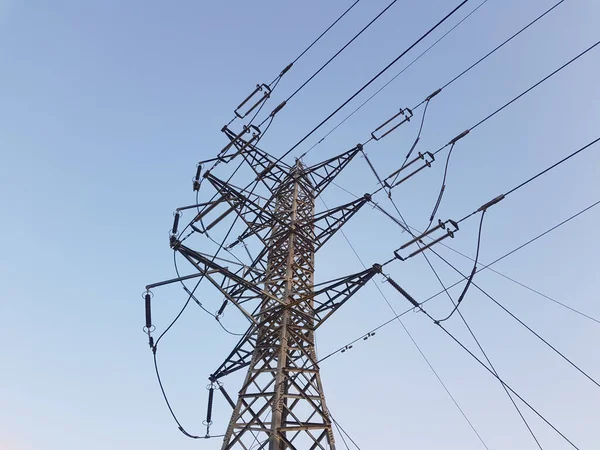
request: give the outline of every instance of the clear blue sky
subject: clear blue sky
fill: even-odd
[[[174,208],[194,202],[191,183],[197,160],[214,156],[226,141],[220,129],[256,82],[268,82],[351,2],[277,2],[35,1],[0,0],[0,177],[1,195],[0,298],[2,361],[0,368],[0,450],[220,449],[220,440],[190,441],[177,430],[160,395],[143,327],[143,285],[175,275],[167,237]],[[481,127],[456,145],[440,217],[458,218],[600,135],[599,47]],[[398,323],[392,323],[371,339],[322,363],[322,375],[330,411],[362,448],[483,449]],[[568,0],[546,18],[448,89],[431,103],[420,148],[434,150],[600,38],[600,6],[596,0]],[[464,302],[464,314],[502,376],[582,449],[598,448],[600,390],[536,340],[479,293],[471,289]],[[413,106],[555,1],[490,0],[481,9],[312,152],[305,161],[310,164],[353,147],[400,107]],[[401,1],[322,73],[278,115],[262,147],[279,156],[459,1]],[[481,261],[488,262],[599,199],[600,147],[594,147],[489,210],[483,232]],[[598,318],[599,209],[595,209],[495,266],[498,270]],[[490,448],[532,449],[536,447],[498,383],[422,315],[410,313],[403,321]],[[203,434],[207,379],[237,339],[224,334],[212,318],[193,306],[166,338],[158,354],[165,384],[179,417],[189,432]],[[475,281],[596,378],[600,378],[597,345],[600,327],[492,273],[481,273]],[[327,354],[393,316],[374,286],[367,287],[341,310],[318,334],[319,355]],[[364,0],[283,79],[272,107],[284,98],[388,2]],[[347,234],[366,264],[385,261],[407,237],[375,211],[366,208],[348,225]],[[441,162],[397,190],[396,198],[409,223],[424,228],[441,182]],[[385,140],[365,148],[379,171],[385,174],[399,165],[418,129],[415,120]],[[342,237],[337,235],[317,257],[318,281],[359,270],[361,266]],[[438,292],[439,284],[422,260],[390,265],[389,273],[419,300]],[[182,289],[156,289],[154,301],[156,327],[163,330],[185,300]],[[375,181],[364,160],[357,158],[338,183],[358,195],[373,189]],[[525,414],[546,450],[570,448],[524,406]],[[475,254],[476,220],[466,222],[451,245],[471,255]],[[214,434],[224,431],[230,411],[221,399],[215,404]],[[350,198],[333,186],[322,196],[331,207]],[[480,2],[473,0],[426,44],[430,43]],[[209,309],[217,310],[222,298],[202,290],[202,300]],[[418,48],[373,86],[380,86],[420,52]],[[430,308],[437,317],[449,310],[449,301],[439,296]],[[231,310],[223,320],[238,332],[245,322]],[[399,312],[409,305],[386,286],[382,287]],[[458,276],[435,259],[442,280],[451,284]],[[466,272],[472,263],[446,250],[442,253]],[[474,349],[458,319],[448,327]],[[343,117],[344,112],[300,148],[305,150]],[[225,385],[235,394],[240,380],[233,376]]]

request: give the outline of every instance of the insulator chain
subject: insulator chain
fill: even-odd
[[[213,403],[215,383],[211,382],[211,384],[207,386],[208,392],[208,396],[207,413],[206,420],[202,422],[206,427],[206,433],[205,438],[210,438],[210,427],[212,424],[212,415]]]
[[[453,239],[455,234],[459,229],[458,223],[455,221],[450,219],[444,222],[438,219],[438,225],[425,232],[420,235],[415,237],[401,246],[401,247],[394,252],[395,257],[400,260],[403,261],[425,251],[433,246],[449,237]],[[443,234],[436,238],[432,238],[433,240],[427,244],[424,244],[423,239],[428,236],[439,230],[443,230]],[[411,246],[416,243],[419,247],[407,256],[401,256],[399,252]]]
[[[142,330],[147,334],[149,341],[149,345],[151,349],[155,352],[154,340],[152,336],[152,332],[156,329],[155,328],[152,323],[151,304],[151,299],[153,295],[149,289],[142,295],[145,301],[145,325]]]
[[[397,113],[382,124],[374,130],[371,134],[371,138],[376,141],[378,141],[388,135],[394,131],[403,124],[410,121],[411,117],[413,116],[413,112],[409,107],[404,109],[400,109],[398,113]],[[380,136],[376,136],[377,131],[381,131],[382,134]],[[386,129],[389,124],[390,129]],[[400,118],[398,123],[396,119]]]

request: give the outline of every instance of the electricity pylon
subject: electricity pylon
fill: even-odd
[[[249,322],[248,329],[225,360],[210,376],[209,405],[206,424],[211,425],[213,390],[218,388],[234,410],[225,433],[222,449],[267,450],[304,449],[335,449],[331,415],[327,408],[315,348],[315,332],[328,318],[377,273],[381,273],[381,265],[376,265],[363,271],[315,285],[315,255],[332,236],[363,206],[372,199],[368,194],[353,201],[315,214],[315,200],[344,169],[362,148],[360,144],[342,154],[307,168],[299,159],[292,166],[276,160],[267,153],[257,148],[253,139],[244,139],[244,132],[237,135],[224,128],[230,142],[213,161],[228,162],[237,157],[243,158],[256,175],[255,183],[267,188],[268,196],[257,196],[252,189],[241,189],[214,176],[211,170],[196,173],[194,189],[207,182],[217,193],[209,202],[195,205],[199,212],[188,225],[192,233],[205,234],[231,216],[243,224],[243,230],[236,240],[227,246],[229,250],[252,239],[260,244],[260,249],[250,262],[233,270],[221,264],[219,258],[191,249],[178,231],[179,209],[176,215],[170,242],[171,246],[192,264],[198,273],[147,286],[148,289],[164,284],[197,277],[212,284],[226,299],[216,315],[217,319],[228,304],[235,306]],[[225,390],[221,378],[243,369],[248,370],[236,402]],[[147,327],[152,328],[148,310]]]

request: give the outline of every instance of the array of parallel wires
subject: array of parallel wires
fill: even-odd
[[[434,240],[424,233],[432,226],[445,191],[450,157],[458,141],[599,45],[598,41],[523,92],[500,107],[431,154],[436,155],[449,147],[441,188],[425,231],[420,231],[410,225],[402,215],[392,196],[392,188],[387,189],[388,198],[396,213],[390,213],[373,201],[374,206],[415,239],[420,251],[442,289],[437,293],[421,301],[416,301],[386,274],[385,277],[413,306],[399,314],[377,283],[373,283],[393,314],[392,318],[321,358],[318,363],[345,352],[358,342],[367,340],[389,324],[398,322],[459,412],[484,447],[488,446],[418,343],[400,318],[411,311],[421,312],[443,331],[498,381],[538,447],[543,447],[520,408],[517,400],[532,411],[574,448],[579,448],[501,377],[462,313],[461,304],[472,286],[595,385],[600,387],[597,381],[474,281],[475,275],[481,271],[488,270],[569,311],[598,324],[600,320],[492,268],[495,264],[531,244],[600,204],[600,200],[570,216],[561,222],[487,264],[479,262],[484,218],[487,209],[600,141],[598,138],[459,220],[458,224],[478,214],[480,219],[475,258],[470,257],[442,243],[440,245],[471,261],[474,266],[469,274],[464,274],[438,252],[426,244],[425,239]],[[401,167],[403,169],[419,142],[424,124],[427,110],[432,99],[565,2],[560,0],[491,50],[412,108],[411,112],[423,107],[418,134]],[[275,161],[280,162],[335,116],[414,48],[464,6],[470,0],[464,0],[394,59]],[[224,436],[199,436],[188,433],[182,426],[170,404],[161,380],[156,357],[159,342],[179,319],[192,300],[205,312],[217,320],[222,329],[232,335],[243,335],[229,330],[219,321],[219,316],[210,312],[194,295],[205,276],[201,276],[191,290],[182,280],[181,284],[188,297],[178,314],[152,345],[155,368],[160,388],[170,412],[182,433],[194,439]],[[298,158],[303,158],[400,76],[485,5],[490,0],[484,0],[384,84],[311,147],[304,151]],[[258,126],[267,125],[262,134],[270,128],[276,113],[299,93],[320,73],[398,1],[393,0],[284,100],[282,104],[260,122]],[[454,315],[458,315],[482,355],[483,361],[442,324]],[[284,74],[348,13],[358,4],[356,0],[268,85],[272,91],[276,88]],[[447,296],[452,305],[449,315],[436,319],[423,307],[426,303],[443,294]],[[427,255],[433,255],[460,275],[460,280],[450,285],[444,283]],[[225,246],[239,218],[237,215],[221,242],[205,235],[218,246],[211,261],[219,259],[219,252],[226,251],[242,266],[242,261]],[[350,448],[348,442],[361,449],[331,414],[332,420],[346,448]],[[385,190],[384,183],[366,153],[362,152],[377,180],[378,188],[373,194]],[[340,232],[362,266],[366,266],[345,232]],[[466,281],[458,300],[452,297],[448,290]],[[195,232],[189,230],[190,222],[179,235],[182,242]],[[266,103],[264,101],[249,120],[249,126],[257,119]],[[241,190],[252,195],[258,185],[256,180]],[[227,181],[231,181],[241,167],[243,162],[234,169]],[[255,447],[265,444],[254,435]],[[177,261],[174,253],[175,272],[180,277]]]

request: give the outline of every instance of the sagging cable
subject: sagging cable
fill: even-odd
[[[438,219],[438,225],[425,232],[420,235],[415,237],[403,245],[397,250],[393,251],[395,256],[399,260],[403,261],[412,257],[428,249],[449,237],[454,238],[455,233],[460,230],[456,221],[450,219],[444,222]],[[432,238],[433,240],[427,244],[421,246],[420,244],[424,244],[422,239],[439,230],[443,230],[443,234],[436,238]],[[399,252],[413,245],[413,244],[417,244],[418,248],[405,257],[401,256]]]
[[[371,136],[373,140],[378,141],[388,135],[394,131],[399,127],[406,122],[409,122],[413,114],[412,109],[408,108],[403,109],[401,108],[398,113],[391,117],[372,132]],[[383,129],[382,134],[378,137],[374,134]],[[389,125],[392,127],[385,131],[385,127]],[[396,123],[396,119],[400,117],[401,118],[399,122]]]
[[[435,323],[439,325],[440,323],[445,321],[451,318],[453,314],[457,311],[466,294],[470,287],[474,277],[477,271],[477,267],[480,250],[481,239],[482,231],[482,227],[486,209],[483,208],[480,221],[478,234],[476,254],[474,260],[474,264],[465,286],[452,310],[448,316],[440,320],[436,320]]]
[[[445,165],[442,183],[439,194],[434,207],[430,216],[429,223],[427,230],[431,225],[436,215],[442,200],[445,191],[447,175],[448,171],[449,163],[452,153],[457,141],[458,141],[470,133],[470,128],[461,133],[451,140],[449,142],[446,146],[450,145],[450,149],[448,153]]]
[[[408,162],[406,162],[397,170],[388,176],[383,182],[384,186],[390,191],[394,188],[401,184],[421,171],[426,168],[430,167],[435,160],[434,156],[430,151],[423,153],[419,152],[418,155]],[[398,181],[397,180],[401,173],[414,164],[419,161],[423,161],[422,165]],[[387,181],[393,178],[394,179],[390,182]]]
[[[234,111],[235,114],[238,118],[243,119],[269,98],[272,91],[270,87],[264,83],[262,84],[257,84],[255,89],[240,103]],[[246,110],[242,112],[239,111],[247,105],[248,105]]]
[[[426,100],[424,110],[420,124],[419,130],[417,136],[405,158],[405,163],[406,163],[412,154],[416,147],[420,139],[424,124],[424,122],[429,103],[434,94],[431,94]]]
[[[443,177],[441,187],[435,204],[429,219],[429,223],[427,229],[431,226],[436,215],[442,200],[444,192],[445,192],[447,175],[450,158],[454,147],[456,143],[452,143],[446,160]]]

